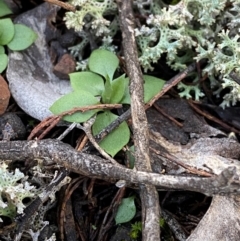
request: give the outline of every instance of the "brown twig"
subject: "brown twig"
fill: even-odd
[[[119,189],[112,201],[110,205],[107,210],[100,228],[98,236],[98,240],[101,240],[102,238],[111,227],[112,222],[115,216],[117,208],[120,204],[123,197],[125,193],[125,187]],[[110,218],[108,218],[111,211],[112,211],[112,214]],[[108,219],[108,223],[107,221]]]
[[[193,101],[189,100],[188,99],[188,104],[199,114],[203,116],[209,120],[214,121],[216,123],[217,123],[227,130],[231,132],[234,132],[240,134],[240,131],[233,127],[225,123],[216,117],[213,116],[208,113],[205,112],[201,110],[195,105],[194,105]]]
[[[149,148],[156,154],[166,158],[168,160],[178,165],[179,166],[183,167],[187,172],[201,176],[206,177],[211,177],[215,174],[212,174],[203,170],[200,170],[191,166],[187,165],[181,161],[176,158],[176,157],[172,155],[167,153],[163,153],[153,148]]]
[[[77,151],[81,151],[84,147],[86,144],[88,140],[88,138],[86,134],[84,134],[84,135],[80,142],[77,146]]]
[[[138,54],[134,32],[135,26],[135,21],[132,8],[132,1],[126,0],[117,0],[117,6],[118,4],[120,28],[122,32],[124,56],[127,64],[127,72],[130,79],[131,110],[132,114],[132,123],[134,136],[135,156],[135,166],[137,170],[148,171],[152,171],[149,152],[149,137],[148,124],[144,106],[144,100],[143,77],[138,59]],[[160,236],[159,219],[160,211],[158,194],[156,188],[152,185],[140,185],[140,193],[142,208],[142,241],[160,240]]]
[[[70,184],[69,182],[67,189],[65,190],[65,194],[63,200],[61,204],[60,216],[59,221],[60,233],[60,237],[62,241],[64,240],[64,226],[65,214],[65,210],[67,202],[70,198],[73,192],[80,184],[84,179],[81,177],[74,179]]]
[[[177,126],[182,127],[183,127],[183,124],[177,121],[176,119],[169,115],[164,111],[155,103],[154,102],[153,106],[156,110],[171,121],[175,123]]]
[[[95,118],[93,118],[89,119],[85,124],[84,122],[84,126],[82,126],[79,124],[78,123],[78,128],[82,129],[86,134],[89,140],[93,145],[99,152],[99,153],[113,164],[116,165],[121,165],[117,162],[104,151],[95,140],[92,134],[91,128],[95,120]]]
[[[58,115],[53,115],[55,116],[48,117],[37,125],[32,131],[29,136],[28,139],[29,140],[33,139],[40,131],[46,127],[48,127],[40,134],[42,135],[38,136],[38,139],[41,139],[45,137],[47,133],[49,133],[50,130],[57,125],[62,118],[67,115],[72,115],[77,112],[85,112],[90,110],[99,109],[115,109],[120,108],[123,106],[120,104],[97,104],[99,105],[86,106],[80,107],[76,107],[70,110],[66,111],[63,112]]]
[[[62,113],[57,116],[63,117],[67,115],[72,115],[77,112],[85,112],[90,110],[101,109],[115,109],[122,108],[122,104],[100,104],[96,105],[86,106],[80,107],[76,107],[70,110],[62,112]]]
[[[194,70],[196,69],[196,63],[192,63],[194,64],[189,65],[187,69],[186,69],[182,72],[178,74],[174,77],[165,83],[165,84],[162,90],[155,96],[145,105],[145,109],[146,109],[150,108],[153,104],[154,103],[169,90],[176,85],[182,80],[190,73]]]
[[[41,131],[45,128],[46,128],[40,135],[38,138],[38,139],[42,139],[47,133],[49,133],[52,128],[58,124],[61,119],[59,116],[50,116],[52,117],[48,117],[38,124],[32,131],[28,137],[27,140],[31,140]]]
[[[57,0],[43,0],[46,2],[59,6],[65,9],[70,11],[75,12],[76,10],[75,6],[72,5],[72,4],[64,2]]]

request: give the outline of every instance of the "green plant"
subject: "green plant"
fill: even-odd
[[[8,57],[6,53],[5,54],[5,49],[4,47],[6,44],[8,48],[14,51],[19,51],[23,50],[27,48],[35,41],[37,37],[36,33],[26,26],[21,24],[13,24],[12,20],[9,18],[1,18],[13,12],[11,12],[11,11],[3,1],[4,0],[0,0],[0,74],[4,71],[7,66],[8,62]]]
[[[159,223],[159,225],[161,229],[164,239],[165,240],[172,240],[172,236],[171,231],[168,225],[164,219],[165,218],[160,218]],[[138,239],[142,232],[142,222],[136,221],[138,222],[136,222],[132,224],[131,225],[130,237],[134,240]]]
[[[130,237],[134,240],[136,240],[141,235],[142,229],[142,222],[138,221],[139,222],[136,222],[132,224],[131,223],[131,228]]]
[[[121,203],[118,208],[115,218],[116,225],[117,224],[119,224],[128,222],[132,220],[136,213],[136,208],[134,200],[135,197],[133,196],[127,198],[123,198]]]
[[[100,49],[93,51],[89,59],[88,64],[89,71],[78,72],[70,74],[70,81],[73,91],[57,100],[50,108],[51,112],[57,115],[77,107],[82,107],[100,104],[115,104],[119,103],[126,104],[130,104],[129,85],[129,78],[124,75],[121,75],[116,78],[114,78],[115,71],[117,70],[119,63],[117,56],[111,52],[103,49]],[[97,114],[96,119],[92,127],[93,134],[96,135],[118,117],[117,115],[108,110],[96,109],[94,110],[90,110],[83,113],[79,112],[63,117],[64,121],[81,123],[86,121],[94,115]],[[122,147],[128,143],[130,136],[130,132],[127,123],[123,122],[122,124],[108,135],[100,142],[100,146],[108,153],[113,156],[122,149]],[[147,102],[156,94],[160,91],[164,84],[163,80],[150,76],[144,74],[144,101]]]

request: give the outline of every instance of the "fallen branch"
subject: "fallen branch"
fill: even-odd
[[[231,166],[223,170],[221,174],[210,178],[190,176],[167,175],[138,171],[119,166],[112,165],[110,161],[104,159],[97,156],[75,151],[70,145],[62,143],[61,141],[46,139],[47,140],[35,141],[12,141],[8,142],[4,141],[0,141],[0,160],[12,160],[39,159],[47,161],[53,161],[71,171],[89,176],[93,176],[101,179],[108,178],[112,178],[115,180],[124,180],[128,183],[147,184],[155,185],[155,186],[168,189],[185,190],[199,192],[209,196],[216,194],[240,193],[240,173],[236,172],[236,167]]]

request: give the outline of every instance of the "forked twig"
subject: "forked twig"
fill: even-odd
[[[104,151],[95,140],[92,134],[91,129],[92,126],[95,120],[95,117],[92,118],[83,124],[85,125],[83,127],[81,124],[77,124],[77,127],[83,130],[86,134],[89,140],[93,145],[99,152],[99,153],[113,164],[115,165],[122,166],[117,162]]]

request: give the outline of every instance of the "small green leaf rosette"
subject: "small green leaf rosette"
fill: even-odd
[[[68,111],[76,107],[80,107],[100,104],[100,99],[102,104],[114,104],[119,103],[130,104],[129,84],[129,78],[125,77],[125,74],[115,79],[113,77],[119,63],[117,56],[111,52],[103,49],[98,49],[93,51],[88,62],[89,71],[78,72],[70,74],[70,80],[73,92],[62,97],[53,104],[50,109],[55,114],[59,114],[63,112]],[[120,126],[110,133],[99,143],[102,148],[113,157],[129,142],[130,136],[130,131],[126,122],[123,122]],[[144,75],[144,99],[146,103],[148,101],[161,90],[164,84],[164,80],[150,76]],[[119,117],[108,110],[97,115],[95,122],[92,127],[93,135],[98,135],[101,131]],[[85,113],[79,112],[64,117],[63,119],[70,122],[85,122],[101,109],[83,112]]]
[[[129,142],[130,136],[130,132],[128,126],[126,122],[123,122],[122,124],[110,133],[99,143],[102,149],[103,149],[113,157]],[[96,135],[116,119],[119,117],[109,111],[105,111],[102,113],[98,114],[94,123],[92,127],[93,135]]]
[[[136,213],[136,207],[134,201],[134,196],[126,198],[123,198],[121,203],[119,207],[118,208],[117,213],[115,219],[116,224],[126,223],[127,222],[131,221],[134,217]]]

